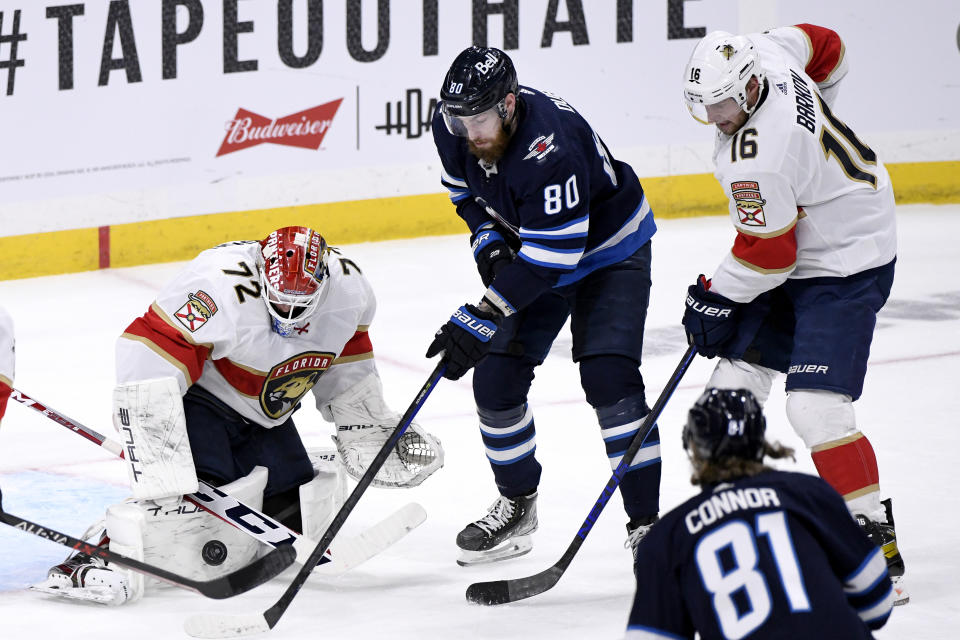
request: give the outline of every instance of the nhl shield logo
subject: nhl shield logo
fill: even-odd
[[[268,417],[276,419],[293,410],[302,397],[314,386],[320,377],[329,367],[335,358],[335,354],[329,353],[307,352],[293,357],[275,366],[270,372],[261,391],[260,398],[261,408]]]
[[[731,183],[731,194],[737,210],[740,223],[747,226],[755,226],[762,227],[766,225],[763,207],[765,202],[760,193],[758,183],[753,181],[740,181]]]
[[[210,296],[202,290],[198,290],[197,293],[188,293],[188,300],[173,316],[188,330],[192,333],[199,329],[217,312],[218,308],[216,304]]]

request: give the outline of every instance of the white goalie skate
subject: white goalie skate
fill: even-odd
[[[131,593],[129,583],[125,574],[109,567],[101,560],[82,553],[78,553],[60,564],[51,568],[45,581],[30,586],[30,590],[54,596],[112,606],[118,606],[127,601]]]
[[[537,530],[536,492],[511,499],[502,496],[490,507],[486,516],[468,525],[458,534],[456,542],[462,552],[457,562],[460,566],[468,566],[489,563],[517,557],[528,553],[532,548],[531,534]]]

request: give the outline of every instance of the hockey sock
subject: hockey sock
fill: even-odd
[[[814,446],[811,450],[813,461],[821,477],[837,491],[848,503],[870,494],[875,494],[876,500],[879,504],[879,475],[877,462],[874,451],[868,439],[859,431],[849,436]]]
[[[620,490],[627,514],[633,519],[656,515],[659,509],[659,489],[661,469],[659,430],[655,425],[647,435],[641,448],[634,457],[620,483]],[[649,411],[642,394],[620,400],[614,404],[596,409],[597,416],[611,469],[616,470]]]

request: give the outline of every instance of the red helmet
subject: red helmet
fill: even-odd
[[[282,336],[290,336],[295,325],[309,316],[317,307],[328,277],[327,259],[328,249],[326,242],[319,232],[306,227],[294,226],[277,229],[261,242],[261,263],[260,268],[261,294],[272,317],[274,330]]]

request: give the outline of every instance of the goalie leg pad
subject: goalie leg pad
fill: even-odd
[[[182,399],[179,384],[175,378],[167,377],[119,385],[114,389],[113,401],[114,407],[113,419],[115,427],[122,436],[127,469],[134,500],[156,500],[196,492],[198,485],[193,459],[187,432]]]
[[[333,438],[348,474],[358,480],[387,440],[399,421],[400,415],[392,411],[383,400],[382,387],[378,374],[373,373],[328,402],[318,404],[325,419],[336,423],[337,433]],[[415,421],[411,423],[372,482],[375,487],[416,487],[443,465],[443,450],[439,439],[424,430]]]
[[[146,500],[112,505],[107,511],[107,533],[110,538],[110,548],[191,579],[204,581],[219,577],[247,565],[256,558],[261,543],[242,531],[188,502],[171,505],[160,505]],[[256,509],[261,509],[268,473],[264,467],[256,467],[250,474],[220,489]],[[148,589],[165,583],[132,571],[129,580],[145,581]]]
[[[299,487],[300,506],[303,529],[303,535],[314,540],[320,539],[335,515],[348,498],[348,487],[344,467],[338,461],[338,451],[333,448],[317,448],[308,450],[308,454],[314,467],[316,474],[312,480]]]

